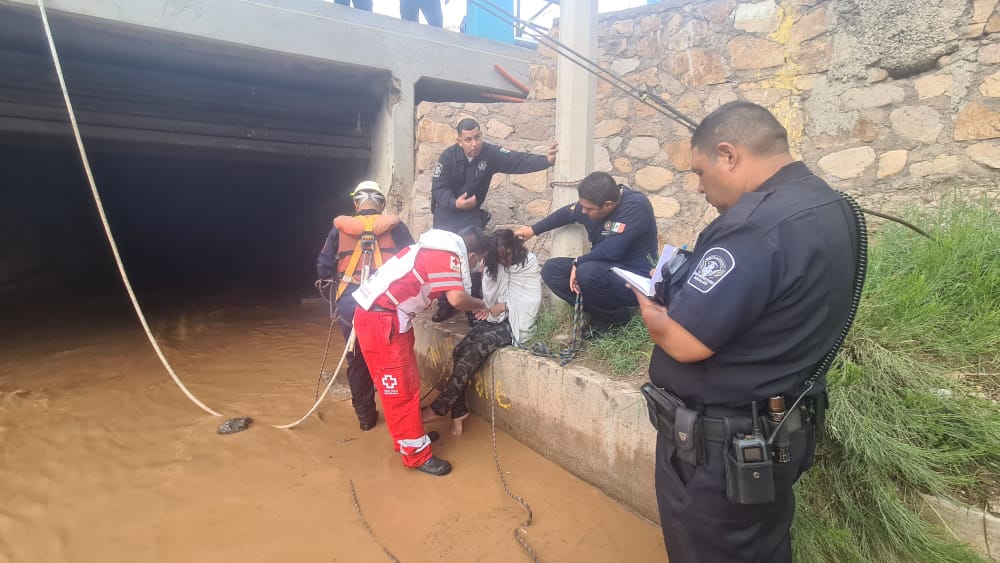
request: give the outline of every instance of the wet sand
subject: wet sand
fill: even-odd
[[[488,420],[471,416],[461,437],[450,436],[447,419],[428,425],[443,435],[434,452],[453,463],[455,471],[442,479],[403,468],[382,421],[372,432],[359,432],[344,384],[320,408],[320,413],[289,432],[269,427],[294,421],[311,407],[329,324],[324,309],[289,302],[190,302],[149,312],[150,322],[175,370],[199,399],[226,416],[252,416],[256,422],[246,432],[225,436],[214,432],[222,420],[204,413],[180,392],[158,361],[124,301],[58,307],[44,312],[29,305],[8,310],[0,321],[0,546],[0,562],[164,562],[391,561],[389,553],[400,561],[531,561],[511,533],[526,517],[522,508],[505,495],[494,466]],[[510,487],[531,505],[535,518],[525,535],[541,561],[666,561],[659,528],[631,513],[593,488],[498,430],[498,453]],[[332,341],[327,367],[332,370],[343,349],[339,331]],[[351,482],[365,520],[375,537],[370,536],[353,504]]]

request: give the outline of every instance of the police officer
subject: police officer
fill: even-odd
[[[547,260],[542,270],[543,280],[553,293],[570,304],[575,302],[576,293],[582,293],[584,310],[590,315],[590,326],[593,333],[601,333],[613,327],[626,324],[632,315],[626,307],[637,305],[636,298],[610,268],[616,266],[645,276],[656,262],[658,241],[654,214],[648,198],[643,194],[618,184],[609,174],[595,171],[582,180],[578,187],[579,202],[558,209],[532,226],[522,226],[515,231],[515,235],[525,240],[564,225],[579,223],[585,227],[592,246],[591,251],[576,258],[557,257]]]
[[[508,173],[517,174],[541,171],[554,164],[558,150],[557,144],[552,144],[545,155],[535,155],[511,150],[484,142],[479,124],[474,119],[466,118],[458,122],[456,142],[440,155],[433,174],[431,207],[434,228],[456,233],[464,228],[472,226],[484,228],[489,221],[489,213],[482,209],[493,175],[497,173]],[[446,300],[440,299],[438,310],[431,319],[437,323],[452,317],[455,311]],[[473,280],[473,290],[476,295],[481,284],[481,275]]]
[[[383,214],[386,202],[385,195],[380,185],[373,181],[362,181],[353,193],[356,214],[352,216],[338,216],[317,259],[317,272],[320,280],[331,280],[331,299],[335,300],[340,326],[346,342],[349,337],[357,304],[351,293],[358,288],[367,265],[370,274],[400,249],[413,244],[414,240],[406,225],[395,216]],[[375,401],[375,389],[364,358],[357,348],[347,353],[347,376],[351,390],[352,402],[362,431],[368,431],[376,425],[378,418]],[[365,257],[365,244],[370,244],[374,254]],[[370,243],[361,241],[366,234],[370,235]]]
[[[833,346],[848,317],[856,259],[857,225],[846,202],[823,181],[790,156],[786,131],[766,108],[739,100],[724,105],[705,118],[692,135],[692,171],[700,176],[700,190],[721,215],[700,233],[694,253],[662,285],[658,303],[637,293],[642,315],[655,346],[650,365],[650,382],[680,404],[672,418],[660,410],[655,467],[656,491],[664,538],[670,562],[791,562],[789,530],[796,504],[791,486],[812,463],[817,426],[825,406],[825,380],[821,377],[794,411],[785,413],[788,444],[785,463],[767,451],[760,461],[769,468],[744,472],[759,452],[741,461],[735,448],[753,432],[752,402],[765,414],[770,397],[780,397],[789,409],[822,359]]]

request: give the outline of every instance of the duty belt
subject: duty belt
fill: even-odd
[[[738,428],[750,430],[753,420],[749,415],[717,417],[708,416],[689,408],[679,397],[646,382],[641,388],[642,393],[646,399],[648,413],[651,424],[660,432],[664,432],[680,445],[692,442],[700,438],[706,441],[726,444],[731,440],[731,431]],[[803,426],[801,408],[796,408],[785,415],[787,419],[785,425],[790,433],[800,430]],[[726,431],[727,423],[730,430]]]

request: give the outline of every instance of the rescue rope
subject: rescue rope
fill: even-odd
[[[498,455],[496,441],[495,396],[496,390],[494,370],[491,365],[490,371],[491,379],[491,389],[489,399],[490,405],[492,452],[498,476],[501,483],[507,496],[521,505],[527,513],[527,519],[518,526],[514,528],[512,532],[516,540],[518,541],[535,563],[540,563],[540,560],[523,535],[525,528],[531,525],[533,518],[532,510],[529,504],[521,497],[513,493],[509,487],[502,470]]]
[[[354,508],[360,519],[363,527],[371,537],[375,543],[379,545],[390,560],[394,563],[400,563],[398,559],[377,539],[372,529],[364,517],[359,503],[353,482],[353,480],[349,480],[350,490]]]
[[[109,244],[122,280],[136,314],[150,343],[162,364],[176,384],[190,400],[207,413],[220,418],[224,415],[207,406],[190,392],[174,371],[154,337],[133,289],[124,267],[118,247],[111,230],[83,143],[75,113],[70,98],[57,51],[52,34],[43,0],[37,0],[43,26],[69,117],[76,143],[91,191]]]
[[[143,312],[125,269],[118,246],[111,230],[89,161],[69,94],[57,49],[54,41],[43,0],[37,0],[41,19],[77,146],[93,198],[119,273],[136,315],[150,344],[164,367],[174,382],[191,401],[207,413],[217,417],[225,416],[206,405],[195,396],[183,383],[165,356],[154,335]],[[310,416],[317,408],[322,399],[318,399],[311,409],[301,418],[293,423],[282,425],[271,425],[276,428],[283,429],[293,428]],[[328,393],[340,369],[353,342],[354,334],[352,330],[345,352],[324,393]],[[323,360],[324,367],[329,349],[330,336],[329,334]]]

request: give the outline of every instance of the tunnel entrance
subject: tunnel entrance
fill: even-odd
[[[50,13],[52,28],[99,191],[130,276],[138,291],[185,295],[245,291],[285,295],[309,294],[315,275],[314,263],[335,215],[353,210],[348,194],[367,171],[371,155],[371,130],[390,83],[388,74],[311,59],[108,23],[83,17]],[[0,82],[0,179],[5,195],[0,214],[0,297],[6,299],[32,292],[68,289],[86,294],[121,293],[121,285],[82,167],[37,12],[6,6],[1,17]]]
[[[313,280],[315,256],[321,248],[334,215],[351,211],[350,187],[364,172],[364,161],[334,161],[315,163],[296,161],[233,159],[218,155],[196,156],[167,150],[134,152],[107,147],[90,152],[92,166],[109,221],[128,271],[137,289],[164,293],[201,294],[245,290],[287,294],[308,292]],[[88,293],[121,291],[121,286],[75,146],[65,143],[3,148],[0,179],[6,193],[2,214],[3,254],[0,263],[0,290],[56,289],[65,285]]]

